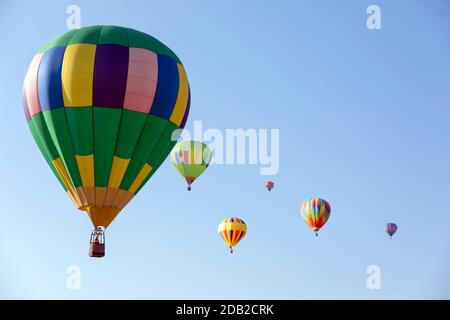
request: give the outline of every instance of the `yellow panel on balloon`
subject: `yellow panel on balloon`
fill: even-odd
[[[96,45],[88,44],[74,44],[68,46],[65,51],[62,67],[62,72],[61,76],[62,80],[64,105],[67,107],[75,107],[92,106],[93,86],[94,66],[96,49]]]
[[[130,161],[130,159],[126,159],[115,156],[114,156],[108,184],[108,187],[116,189],[118,189],[125,173],[127,168]]]
[[[86,187],[93,187],[95,183],[94,174],[94,157],[93,155],[83,156],[76,155],[76,159],[83,186]]]
[[[180,125],[182,121],[187,107],[189,92],[189,88],[187,76],[184,68],[181,64],[177,64],[179,76],[179,87],[177,99],[172,113],[170,117],[170,121],[174,123],[178,126]]]
[[[67,189],[72,189],[73,187],[72,181],[71,180],[63,163],[60,157],[59,157],[51,161],[55,164],[54,165],[56,170],[63,181]]]
[[[136,191],[141,185],[152,169],[152,167],[146,163],[145,163],[143,167],[134,181],[130,187],[129,190],[133,195]]]
[[[245,232],[247,231],[247,227],[246,225],[242,223],[232,222],[223,222],[219,227],[219,232],[230,230],[233,230]]]

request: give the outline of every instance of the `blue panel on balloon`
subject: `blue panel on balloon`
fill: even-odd
[[[179,79],[177,63],[169,57],[162,55],[158,55],[158,78],[155,96],[152,106],[149,113],[167,120],[170,118],[176,102],[178,94]]]
[[[44,53],[39,69],[38,78],[38,88],[40,103],[42,111],[64,107],[62,91],[62,85],[61,76],[62,64],[66,47],[62,46],[58,46],[50,49]]]

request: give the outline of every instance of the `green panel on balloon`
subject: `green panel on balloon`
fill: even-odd
[[[28,124],[30,130],[35,141],[38,146],[39,149],[43,155],[46,159],[50,158],[50,162],[52,160],[50,155],[46,148],[45,147],[40,137],[38,132],[35,127],[35,126],[32,121],[29,121]]]
[[[181,62],[174,52],[172,51],[158,40],[151,36],[141,32],[127,28],[127,32],[129,41],[129,46],[132,47],[143,48],[153,52],[159,54],[165,55],[170,57],[177,62],[181,64]]]
[[[112,157],[108,156],[101,156],[95,155],[94,162],[94,169],[95,185],[99,187],[105,187],[109,184],[108,183],[110,172],[112,165]]]
[[[44,52],[51,48],[58,46],[67,46],[70,40],[74,34],[78,30],[72,30],[58,37],[52,41],[48,43],[43,47],[41,48],[40,52]]]
[[[82,185],[81,179],[73,150],[70,134],[66,119],[65,108],[60,108],[49,111],[43,111],[45,121],[54,144],[68,172],[70,178],[74,186],[77,187]]]
[[[162,154],[166,155],[168,153],[164,153],[167,148],[171,146],[170,151],[173,147],[177,141],[171,141],[171,138],[174,131],[178,129],[176,125],[168,121],[156,145],[153,149],[146,161],[152,167],[158,164]]]
[[[95,132],[94,145],[94,155],[97,156],[107,156],[111,158],[114,156],[115,147],[116,145],[115,141],[107,140],[102,140],[97,138],[97,134]],[[109,131],[113,133],[118,132],[118,127],[114,128],[113,126],[106,127],[96,126],[95,125],[94,130],[103,130],[103,132]]]
[[[59,157],[58,151],[56,149],[53,142],[44,119],[42,112],[40,112],[32,117],[29,123],[30,128],[32,127],[35,132],[35,134],[39,137],[39,141],[46,150],[46,153],[48,153],[52,160],[53,160]]]
[[[128,190],[131,185],[132,184],[142,168],[148,157],[159,141],[164,130],[169,121],[152,115],[148,115],[147,120],[145,124],[135,148],[133,155],[127,169],[120,186],[121,189]]]
[[[38,131],[37,131],[35,126],[31,120],[28,124],[30,130],[35,141],[38,146],[39,149],[45,158],[47,162],[50,161],[50,162],[53,160],[47,148],[43,142]]]
[[[93,107],[93,126],[94,148],[94,174],[96,186],[103,187],[108,186],[109,177],[116,145],[116,142],[122,113],[122,109],[111,108]]]
[[[136,149],[133,155],[133,159],[145,162],[160,138],[168,122],[167,120],[151,115],[149,115],[136,147]]]
[[[154,154],[152,159],[150,159],[146,162],[150,163],[151,160],[152,166],[157,168],[165,161],[166,157],[164,157],[158,154]],[[176,141],[173,141],[168,144],[164,150],[163,148],[162,154],[168,154],[172,150],[176,143]]]
[[[65,109],[67,121],[71,137],[72,142],[73,150],[76,155],[84,156],[93,154],[93,144],[92,107],[71,107],[73,108],[66,107]]]
[[[144,181],[137,190],[136,189],[136,195],[145,184],[152,176],[157,170],[164,161],[168,153],[172,150],[175,145],[177,141],[171,141],[171,138],[174,132],[179,127],[168,121],[160,137],[160,139],[149,155],[146,162],[153,168],[149,175],[144,180]]]
[[[167,157],[163,156],[160,156],[158,160],[157,157],[153,157],[156,159],[154,163],[154,165],[152,165],[153,169],[143,182],[140,187],[136,190],[135,194],[137,194],[141,189],[147,182],[157,171],[162,164],[163,164]],[[169,143],[164,151],[164,154],[169,154],[171,150],[172,150],[176,143],[176,141],[174,141]]]
[[[86,44],[97,44],[98,39],[102,26],[89,26],[91,27],[87,27],[80,29],[79,29],[74,33],[69,42],[69,46],[71,44],[85,43]]]
[[[157,156],[154,157],[154,162],[152,166],[152,167],[156,168],[155,171],[160,167],[167,157],[162,156],[160,155],[159,157]],[[164,150],[163,152],[165,152],[162,154],[169,154],[177,143],[176,141],[172,141],[174,142],[170,142]],[[150,174],[149,179],[151,176]]]
[[[126,31],[126,29],[113,26],[103,26],[100,33],[98,41],[98,44],[113,44],[120,45],[128,47],[128,39]]]
[[[53,160],[51,155],[48,150],[50,148],[47,148],[41,139],[39,134],[36,129],[33,122],[29,120],[29,127],[33,137],[40,151],[56,177],[65,191],[67,191],[67,189],[64,184],[62,180],[56,170],[52,161]]]
[[[136,145],[145,123],[148,117],[148,114],[124,109],[121,120],[120,124],[119,133],[116,146],[115,155],[121,158],[126,159],[130,159],[132,156],[135,149]]]
[[[114,124],[119,125],[121,121],[122,109],[120,108],[114,108],[98,107],[94,106],[93,109],[93,121],[97,124],[104,124],[109,125]]]

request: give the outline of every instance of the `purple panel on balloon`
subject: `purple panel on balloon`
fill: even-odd
[[[123,108],[126,89],[129,57],[129,49],[130,48],[118,45],[106,44],[104,45],[98,45],[96,50],[94,70],[93,97],[93,106],[116,108]]]

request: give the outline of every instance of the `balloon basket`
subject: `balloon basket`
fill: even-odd
[[[89,256],[91,257],[100,258],[105,256],[105,239],[104,230],[102,227],[98,227],[92,231],[90,240],[89,249]]]
[[[89,256],[92,257],[100,258],[105,256],[105,245],[103,244],[90,244],[89,249]]]

